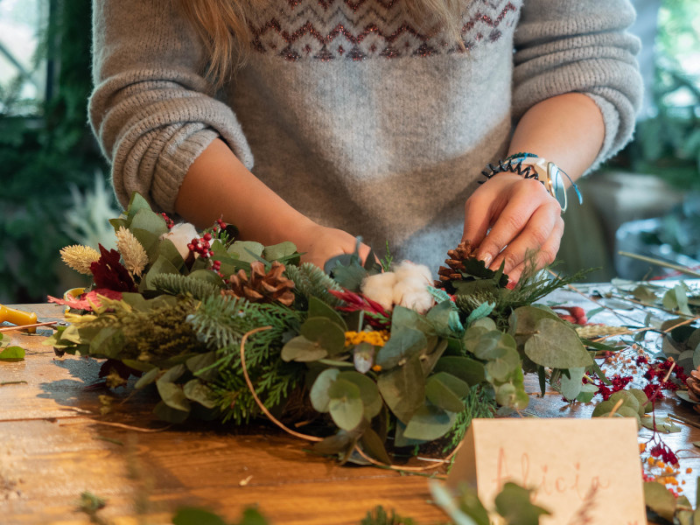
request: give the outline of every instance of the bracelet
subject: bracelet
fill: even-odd
[[[580,205],[583,201],[582,196],[578,187],[567,173],[562,170],[555,164],[528,152],[520,152],[509,156],[505,161],[499,161],[497,165],[488,164],[486,169],[481,172],[488,180],[499,173],[510,172],[520,175],[527,179],[534,179],[540,181],[550,195],[558,201],[563,214],[568,207],[568,198],[562,175],[568,179],[575,191]]]
[[[523,166],[522,161],[518,161],[514,159],[503,161],[498,160],[498,165],[488,164],[486,169],[482,170],[482,175],[488,180],[499,173],[510,172],[517,174],[527,179],[532,179],[539,180],[537,172],[530,166]],[[483,180],[478,183],[483,184]]]

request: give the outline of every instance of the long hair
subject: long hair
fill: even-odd
[[[253,2],[246,0],[176,0],[186,18],[191,22],[207,49],[209,65],[207,76],[218,84],[238,65],[244,61],[249,50],[252,37],[248,23],[249,15]],[[447,36],[455,41],[460,41],[460,17],[467,0],[404,0],[410,14],[424,26],[432,30],[443,29]]]

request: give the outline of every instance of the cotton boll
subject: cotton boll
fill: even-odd
[[[413,290],[404,294],[399,305],[413,310],[421,314],[426,313],[434,304],[434,298],[425,290]]]
[[[416,264],[410,261],[406,260],[395,266],[394,271],[396,275],[396,279],[400,282],[406,279],[415,279],[419,278],[425,281],[425,285],[429,285],[433,282],[431,273],[428,267],[424,265]]]
[[[187,223],[181,223],[175,225],[166,233],[160,236],[160,240],[168,239],[172,242],[184,260],[188,258],[189,252],[187,245],[192,242],[193,239],[200,237],[194,225]]]
[[[392,272],[376,274],[365,278],[362,284],[361,289],[364,295],[368,298],[378,303],[386,310],[391,310],[393,306],[393,289],[396,283],[396,275]]]
[[[422,275],[414,275],[399,282],[397,282],[393,289],[393,303],[405,307],[424,313],[434,304],[434,299],[427,289],[428,284]]]

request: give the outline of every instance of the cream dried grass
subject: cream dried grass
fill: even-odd
[[[116,233],[117,241],[117,248],[123,259],[124,265],[129,272],[136,276],[140,276],[148,262],[148,256],[144,248],[129,229],[121,226]]]
[[[91,275],[90,267],[93,262],[97,262],[100,257],[100,253],[90,247],[79,245],[74,245],[63,248],[60,252],[61,256],[64,263],[74,270],[85,275]]]

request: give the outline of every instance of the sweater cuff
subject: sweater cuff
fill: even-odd
[[[600,96],[589,93],[583,93],[595,102],[602,114],[605,128],[605,134],[603,144],[596,158],[586,173],[592,172],[598,169],[603,162],[614,155],[623,148],[630,136],[629,134],[621,140],[617,140],[620,130],[620,117],[615,105]]]
[[[183,127],[177,135],[187,134],[187,137],[173,137],[170,142],[163,150],[154,169],[153,181],[151,189],[151,198],[158,208],[170,214],[175,213],[175,203],[182,183],[190,167],[203,151],[219,136],[217,132],[200,124],[196,125],[191,124]],[[189,129],[195,126],[200,129],[195,130]]]

